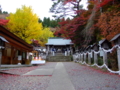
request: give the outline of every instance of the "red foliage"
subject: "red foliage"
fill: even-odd
[[[96,0],[89,0],[89,3],[96,4],[97,6],[96,10],[100,9],[99,8],[109,4],[109,3],[115,1],[113,0],[100,0],[102,1]]]
[[[101,7],[108,4],[110,2],[115,0],[102,0],[102,1],[99,6],[100,7]]]
[[[81,16],[77,17],[72,20],[68,20],[62,19],[62,20],[60,23],[59,21],[60,27],[61,28],[57,31],[55,33],[56,36],[59,36],[60,33],[62,35],[60,36],[68,39],[71,39],[73,43],[77,44],[81,43],[79,42],[82,41],[82,37],[81,39],[82,35],[81,37],[80,33],[83,29],[85,25],[87,22],[87,17],[84,16],[84,14],[85,10],[82,15],[81,13]]]
[[[36,46],[40,46],[39,41],[34,39],[30,40],[32,41],[32,45]]]
[[[0,25],[6,25],[9,21],[10,20],[0,19]]]

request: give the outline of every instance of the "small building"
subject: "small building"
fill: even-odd
[[[33,47],[18,37],[2,26],[0,26],[0,36],[8,41],[8,43],[6,42],[4,43],[4,47],[6,48],[2,49],[1,48],[2,56],[1,64],[16,64],[20,63],[22,64],[26,64],[26,62],[30,59],[29,55],[30,57],[29,53],[33,50]]]
[[[71,54],[73,52],[72,49],[73,44],[71,40],[70,39],[66,39],[57,37],[53,37],[48,39],[48,43],[46,43],[47,51],[46,49],[47,53],[48,53],[52,51],[55,51],[57,53],[64,53],[64,52],[69,50],[70,52],[71,50]]]

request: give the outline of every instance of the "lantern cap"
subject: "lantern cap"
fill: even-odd
[[[109,41],[111,42],[117,39],[120,35],[120,33],[116,35]]]

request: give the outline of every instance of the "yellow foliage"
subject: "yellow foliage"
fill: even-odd
[[[7,25],[8,29],[10,29],[10,31],[25,41],[30,44],[31,43],[31,39],[35,39],[38,40],[40,35],[41,35],[42,31],[43,28],[41,23],[38,23],[38,16],[35,14],[33,12],[31,7],[27,7],[24,5],[23,4],[22,8],[18,8],[15,13],[10,13],[10,16],[6,18],[10,21],[9,22]]]
[[[49,28],[44,28],[42,31],[42,35],[41,33],[39,40],[40,38],[40,42],[39,42],[41,46],[44,46],[46,44],[49,37],[54,37],[53,32],[49,30],[51,29]]]

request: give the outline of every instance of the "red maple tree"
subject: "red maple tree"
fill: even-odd
[[[58,31],[55,32],[56,37],[57,36],[61,35],[59,36],[69,39],[71,39],[73,43],[77,44],[75,45],[80,45],[81,43],[82,41],[83,43],[84,38],[83,40],[83,35],[81,35],[81,32],[84,28],[87,22],[88,15],[87,17],[86,15],[86,11],[84,10],[82,10],[82,14],[78,17],[75,18],[71,20],[68,20],[62,19],[61,22],[59,22],[60,27]]]
[[[10,20],[0,19],[0,25],[1,25],[5,26],[9,21]]]

